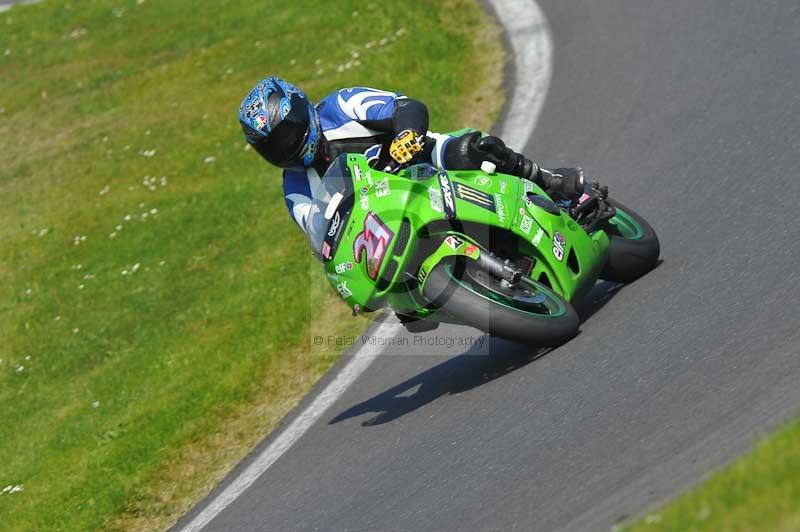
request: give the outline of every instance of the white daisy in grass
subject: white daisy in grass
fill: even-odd
[[[89,32],[86,28],[77,28],[71,32],[68,37],[72,39],[77,39]]]

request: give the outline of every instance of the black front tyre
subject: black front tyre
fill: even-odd
[[[496,336],[538,347],[550,347],[562,344],[577,335],[579,326],[579,316],[568,302],[547,287],[531,281],[532,286],[503,287],[499,280],[478,269],[471,260],[466,263],[460,262],[444,261],[436,266],[429,275],[424,288],[423,297],[442,311],[464,323]]]
[[[630,283],[647,273],[657,265],[660,252],[660,245],[659,240],[654,230],[645,219],[634,211],[617,201],[609,199],[609,203],[617,209],[617,214],[609,221],[609,225],[605,230],[610,240],[610,246],[608,260],[599,278],[620,283]]]

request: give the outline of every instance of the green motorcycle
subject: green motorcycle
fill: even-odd
[[[579,318],[571,303],[586,293],[599,278],[628,283],[655,267],[659,254],[659,240],[648,222],[631,210],[608,197],[606,186],[590,185],[575,206],[558,204],[533,182],[496,172],[490,163],[479,170],[442,172],[428,164],[417,164],[389,174],[370,167],[363,155],[344,154],[335,159],[323,177],[306,222],[311,246],[323,263],[329,281],[355,313],[373,311],[386,306],[397,312],[410,332],[428,330],[443,322],[466,324],[496,336],[542,347],[560,345],[578,334]]]

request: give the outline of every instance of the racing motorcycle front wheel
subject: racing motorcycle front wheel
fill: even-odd
[[[660,252],[660,243],[655,231],[643,217],[621,203],[609,198],[609,202],[616,210],[615,216],[609,220],[607,227],[604,229],[609,236],[610,242],[609,255],[605,266],[600,275],[601,279],[622,283],[630,283],[647,273],[657,265]]]
[[[512,285],[479,268],[473,260],[445,260],[438,264],[428,275],[423,292],[425,299],[443,312],[464,323],[499,337],[538,347],[553,347],[564,343],[577,335],[579,327],[579,316],[570,303],[547,287],[529,279],[523,279],[519,283]]]

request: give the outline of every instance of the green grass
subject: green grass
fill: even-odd
[[[0,461],[0,487],[21,485],[22,491],[0,494],[0,529],[9,530],[157,529],[172,523],[285,415],[335,359],[339,348],[312,349],[312,335],[351,334],[363,328],[365,319],[352,319],[329,288],[284,207],[279,174],[246,149],[235,115],[242,96],[264,75],[278,72],[316,99],[341,86],[366,85],[402,91],[429,103],[433,129],[446,130],[466,125],[488,126],[502,103],[496,92],[503,61],[496,32],[473,0],[377,2],[269,1],[221,0],[217,2],[106,0],[74,2],[49,1],[0,13]]]
[[[709,479],[660,510],[653,512],[629,529],[635,531],[771,531],[800,531],[800,421],[796,421],[775,434],[765,439],[751,452],[727,468],[713,475]]]

